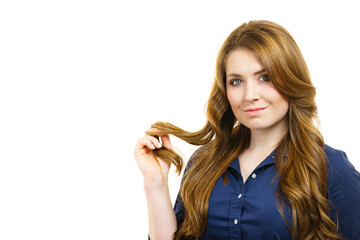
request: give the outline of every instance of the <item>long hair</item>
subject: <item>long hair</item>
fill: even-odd
[[[280,141],[276,149],[276,166],[278,171],[279,185],[277,196],[277,207],[292,235],[292,239],[339,239],[338,227],[330,217],[330,209],[327,197],[327,161],[324,149],[325,145],[322,136],[313,121],[317,118],[317,108],[315,102],[315,89],[311,81],[307,66],[297,45],[286,29],[274,23],[267,21],[251,21],[236,28],[228,37],[223,44],[219,52],[216,63],[216,69],[214,82],[206,109],[207,121],[204,127],[196,132],[187,132],[169,123],[159,122],[152,125],[160,132],[148,132],[148,134],[172,134],[191,144],[203,146],[201,151],[195,155],[191,166],[186,173],[180,189],[180,193],[185,209],[185,217],[175,234],[176,239],[190,237],[198,239],[204,231],[206,226],[209,198],[215,184],[219,177],[225,174],[227,168],[236,157],[249,146],[250,138],[250,129],[241,124],[234,126],[236,120],[226,96],[226,79],[225,66],[228,55],[233,51],[240,48],[250,49],[262,62],[273,84],[280,93],[289,100],[289,109],[287,115],[289,130]],[[170,149],[155,149],[155,155],[175,165],[179,174],[182,167],[182,158]],[[284,214],[285,205],[290,206],[292,215],[292,225],[287,224]]]

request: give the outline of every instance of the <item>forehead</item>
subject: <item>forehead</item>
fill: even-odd
[[[251,50],[245,48],[241,48],[233,51],[228,55],[226,60],[225,63],[225,68],[226,74],[232,73],[245,74],[254,74],[252,73],[257,72],[260,70],[264,69],[264,67],[261,61]]]

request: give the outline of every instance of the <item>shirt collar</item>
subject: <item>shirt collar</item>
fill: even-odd
[[[275,150],[267,157],[257,166],[255,170],[256,170],[263,167],[267,165],[270,165],[275,164],[275,154],[276,150]],[[236,157],[233,162],[232,161],[228,168],[232,168],[239,172],[240,170],[240,166],[238,157]],[[287,155],[286,153],[285,155]]]

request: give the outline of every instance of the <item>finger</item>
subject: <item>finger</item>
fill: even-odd
[[[166,137],[164,138],[170,139],[168,134],[162,134],[164,133],[159,130],[160,129],[155,128],[151,128],[146,131],[146,135],[153,136],[160,140],[161,141],[162,141],[161,137],[162,139],[165,135]]]
[[[137,150],[141,150],[146,148],[154,151],[155,147],[151,141],[151,140],[145,137],[144,137],[140,139],[139,139],[137,144],[136,147]]]
[[[157,148],[162,148],[162,142],[161,144],[160,139],[158,136],[154,136],[146,135],[143,137],[151,141],[152,145],[156,147]]]
[[[161,136],[161,139],[163,146],[169,149],[172,149],[171,141],[170,140],[170,136],[168,135],[165,135]]]

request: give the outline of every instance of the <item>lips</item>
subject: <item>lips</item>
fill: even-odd
[[[262,108],[251,108],[244,111],[246,112],[253,112],[260,111],[266,109],[266,107]]]
[[[244,112],[249,116],[252,116],[250,117],[256,116],[262,113],[267,107],[264,107],[260,108],[250,108],[245,110]]]

